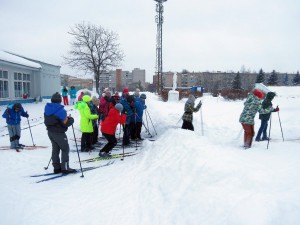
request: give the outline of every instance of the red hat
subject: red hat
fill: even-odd
[[[253,93],[257,98],[262,99],[264,97],[264,93],[261,91],[257,89],[256,88],[253,92]]]
[[[124,88],[123,93],[128,93],[129,92],[128,88]]]

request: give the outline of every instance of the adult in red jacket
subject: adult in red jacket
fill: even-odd
[[[116,146],[117,142],[117,140],[115,136],[116,129],[118,124],[125,124],[126,120],[126,116],[127,115],[123,114],[120,115],[123,109],[123,105],[118,103],[115,106],[110,109],[108,114],[106,118],[102,123],[101,130],[103,136],[107,139],[108,143],[100,150],[99,155],[101,157],[110,157],[109,152]]]

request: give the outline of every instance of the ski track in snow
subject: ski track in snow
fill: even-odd
[[[273,113],[271,139],[267,150],[267,142],[254,142],[250,151],[241,149],[243,134],[238,119],[243,107],[243,101],[230,102],[208,96],[202,97],[202,119],[199,112],[194,114],[195,132],[182,130],[180,118],[183,112],[184,99],[177,103],[166,103],[159,101],[157,96],[148,93],[146,103],[153,123],[158,134],[156,136],[150,120],[148,122],[151,134],[155,136],[155,142],[145,140],[135,156],[125,157],[123,161],[116,159],[113,165],[85,172],[82,179],[80,173],[38,184],[34,183],[44,177],[33,178],[28,176],[52,171],[51,163],[47,171],[43,169],[48,164],[51,154],[50,142],[43,124],[31,128],[37,145],[49,145],[48,149],[25,150],[20,153],[12,151],[0,151],[0,177],[1,181],[0,210],[1,225],[32,225],[83,224],[94,225],[104,224],[108,225],[119,224],[125,225],[140,224],[205,225],[209,224],[218,225],[292,225],[300,223],[300,162],[299,141],[282,141],[281,130],[276,113]],[[282,108],[280,113],[285,139],[299,139],[299,124],[296,119],[300,112],[299,96],[294,99],[292,89],[277,88],[282,94],[273,100]],[[32,118],[37,118],[43,115],[44,102],[37,104],[24,104]],[[76,137],[80,138],[79,123],[79,115],[77,111],[71,111],[75,121],[74,125]],[[79,168],[77,152],[70,152],[70,163],[72,168]],[[21,143],[31,145],[31,137],[28,130],[22,131]],[[104,165],[109,161],[99,161],[90,163],[82,163],[82,167]],[[81,160],[97,156],[98,152],[80,153]],[[72,127],[67,132],[70,146],[75,145]],[[2,145],[9,145],[7,136],[0,138]],[[22,127],[26,127],[27,121],[23,120]],[[260,121],[256,119],[256,132]],[[203,135],[200,127],[203,120]],[[134,147],[124,151],[135,151]],[[122,152],[121,149],[112,153]],[[143,137],[148,135],[143,131]],[[70,105],[65,109],[72,109]]]

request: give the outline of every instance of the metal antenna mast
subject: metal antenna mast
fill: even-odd
[[[156,5],[156,10],[157,14],[155,18],[155,20],[157,24],[157,28],[156,47],[156,73],[158,80],[158,86],[157,88],[159,95],[163,89],[163,82],[162,75],[163,71],[162,62],[162,33],[163,15],[164,8],[163,7],[163,3],[167,1],[168,0],[153,0],[157,2]]]

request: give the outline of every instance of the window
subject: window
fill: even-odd
[[[6,71],[0,70],[0,98],[8,98],[8,71]]]
[[[14,78],[15,82],[14,83],[15,97],[18,98],[23,97],[23,93],[24,95],[26,93],[29,98],[30,94],[30,74],[15,72],[14,73]]]

